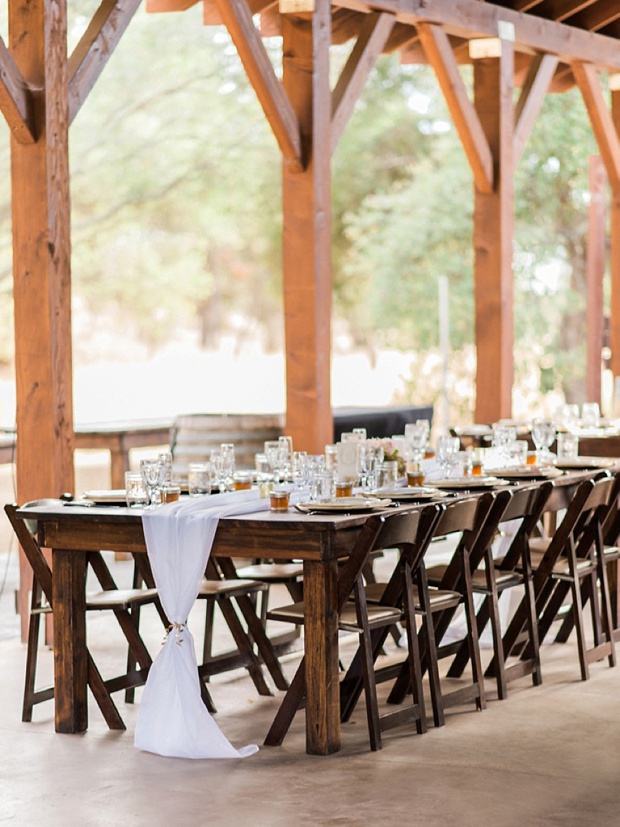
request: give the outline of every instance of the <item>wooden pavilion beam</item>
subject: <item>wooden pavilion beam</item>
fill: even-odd
[[[247,74],[273,131],[286,163],[295,171],[300,171],[303,166],[299,120],[283,87],[276,75],[258,30],[254,24],[251,11],[246,0],[216,0],[218,9],[238,52]]]
[[[515,49],[554,54],[566,63],[578,60],[590,63],[608,71],[620,70],[620,54],[617,39],[590,32],[530,14],[523,14],[508,8],[477,0],[416,0],[338,0],[338,6],[361,10],[365,9],[396,14],[397,22],[415,25],[425,22],[442,26],[447,33],[463,37],[498,37],[498,23],[511,23],[514,28]]]
[[[575,15],[568,20],[569,25],[586,29],[590,31],[597,31],[620,19],[620,6],[616,0],[596,0],[595,4]]]
[[[394,25],[394,17],[386,14],[372,14],[366,16],[358,38],[337,82],[332,95],[331,138],[331,152],[333,153],[344,130],[366,81],[385,45]]]
[[[534,14],[548,18],[555,21],[562,22],[566,20],[573,15],[593,4],[597,0],[543,0],[543,2],[538,4],[533,10]]]
[[[300,123],[305,163],[303,172],[294,173],[288,165],[283,164],[283,262],[287,405],[287,431],[293,438],[296,449],[320,454],[333,438],[330,373],[332,280],[331,264],[331,95],[329,74],[330,16],[329,0],[316,0],[311,33],[298,27],[290,15],[282,15],[283,51],[283,85]]]
[[[545,97],[555,73],[558,63],[557,57],[550,55],[537,55],[532,61],[516,107],[513,155],[513,162],[516,169]]]
[[[604,97],[597,71],[590,65],[575,61],[572,65],[573,74],[581,92],[596,140],[607,171],[609,180],[614,192],[620,191],[620,139]]]
[[[606,257],[606,189],[607,179],[605,167],[600,156],[596,155],[590,158],[588,174],[589,180],[590,201],[588,215],[587,278],[587,338],[586,386],[587,400],[601,403],[601,358],[604,329],[604,301],[603,286]]]
[[[87,28],[74,50],[69,61],[69,122],[71,124],[103,70],[140,4],[140,0],[102,0]]]
[[[18,448],[16,458],[18,502],[74,491],[70,253],[70,218],[68,140],[68,70],[66,46],[66,8],[64,0],[35,0],[29,3],[9,0],[9,46],[27,84],[40,90],[34,101],[33,121],[36,143],[25,144],[11,138],[11,161],[16,383]],[[22,560],[20,600],[23,633],[28,623],[27,567]]]
[[[611,359],[611,369],[614,377],[620,377],[620,189],[613,187],[611,195],[610,245],[611,290],[610,331],[610,341],[612,354]],[[620,89],[611,91],[611,108],[612,118],[616,134],[620,137]]]
[[[492,422],[511,415],[512,402],[514,325],[512,256],[514,228],[513,210],[514,192],[513,154],[514,112],[513,102],[514,54],[512,41],[501,40],[501,57],[474,60],[474,103],[492,154],[494,166],[494,188],[490,193],[476,185],[474,196],[474,262],[475,334],[477,354],[475,422]]]
[[[476,186],[480,191],[489,193],[493,191],[493,161],[488,141],[475,108],[469,98],[448,38],[444,31],[438,26],[421,23],[417,26],[420,39],[429,63],[433,67],[472,170]]]
[[[33,116],[33,108],[34,104],[32,91],[26,83],[10,52],[0,36],[0,110],[3,114],[14,138],[21,143],[34,143],[35,139]]]

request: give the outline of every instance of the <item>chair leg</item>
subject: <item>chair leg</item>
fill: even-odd
[[[461,557],[462,575],[465,581],[464,598],[465,612],[468,630],[468,640],[470,648],[470,657],[474,682],[477,686],[476,706],[478,710],[486,709],[486,699],[478,636],[476,619],[471,582],[469,556],[465,550]]]
[[[260,662],[253,650],[252,644],[241,624],[238,618],[231,601],[228,599],[220,599],[219,606],[232,634],[239,651],[244,653],[249,657],[250,663],[245,667],[250,675],[260,695],[271,696],[272,693],[265,681]]]
[[[215,602],[214,600],[206,600],[205,626],[203,648],[203,663],[208,663],[212,657],[212,646],[214,626]],[[208,681],[210,676],[205,676],[204,680]]]
[[[367,618],[366,600],[363,587],[358,579],[355,584],[354,592],[358,627],[362,630],[359,635],[359,644],[363,669],[363,678],[368,726],[371,750],[376,751],[382,749],[382,742],[374,670],[374,661]]]
[[[239,596],[237,600],[238,605],[248,625],[249,632],[257,646],[259,653],[268,669],[278,689],[284,690],[288,690],[288,682],[283,673],[279,662],[276,656],[271,643],[265,632],[264,626],[256,614],[250,598]]]
[[[415,605],[413,597],[411,567],[404,567],[404,600],[405,620],[411,681],[412,685],[414,707],[417,706],[418,712],[418,717],[416,721],[416,729],[419,735],[427,732],[427,727],[425,705],[423,690],[421,663],[416,622]]]
[[[29,622],[24,690],[22,712],[22,722],[31,722],[35,698],[36,671],[38,658],[38,649],[41,614],[40,610],[42,593],[39,583],[33,578],[31,598],[31,611]]]
[[[426,656],[431,694],[434,726],[440,727],[445,725],[445,715],[439,673],[435,632],[434,619],[431,610],[426,571],[422,564],[417,574],[417,584],[421,608],[424,615],[421,631],[422,640],[426,640]]]

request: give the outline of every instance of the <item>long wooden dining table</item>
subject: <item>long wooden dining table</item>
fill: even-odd
[[[290,511],[284,514],[265,512],[220,519],[211,554],[219,557],[261,559],[292,557],[303,560],[305,600],[306,726],[306,750],[312,754],[330,754],[340,749],[340,716],[338,670],[337,592],[338,560],[349,553],[367,517],[368,513],[315,515]],[[146,549],[140,513],[121,506],[89,507],[57,503],[19,509],[18,516],[37,521],[39,545],[52,550],[54,613],[55,726],[57,732],[76,733],[84,731],[88,725],[86,665],[87,661],[85,612],[86,556],[89,551],[112,550],[145,555]]]
[[[255,559],[292,558],[304,560],[304,621],[306,749],[309,754],[327,755],[338,751],[341,745],[337,599],[338,589],[338,561],[350,552],[369,513],[341,514],[304,514],[292,510],[285,513],[261,512],[220,519],[211,553],[218,557]],[[86,558],[89,551],[114,550],[139,555],[147,553],[140,512],[120,506],[83,506],[52,502],[22,508],[17,512],[22,519],[36,520],[39,545],[51,549],[53,564],[55,708],[56,732],[79,733],[88,727],[86,624],[85,620]],[[573,486],[595,472],[571,472],[555,480],[554,509],[569,499]]]

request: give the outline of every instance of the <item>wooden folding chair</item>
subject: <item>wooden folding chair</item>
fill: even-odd
[[[493,537],[480,538],[484,554],[481,565],[472,572],[471,583],[473,593],[483,595],[484,599],[476,615],[479,638],[489,621],[491,625],[494,652],[493,669],[487,669],[485,675],[496,677],[498,696],[501,701],[507,697],[507,683],[531,673],[534,686],[542,682],[540,663],[538,629],[532,580],[532,573],[529,549],[529,540],[540,519],[553,488],[553,484],[547,481],[538,484],[503,492],[496,498],[493,509],[500,511],[501,516],[494,515],[488,526],[497,524],[501,532],[502,524],[519,521],[509,546],[500,560],[493,560]],[[500,621],[499,598],[503,593],[514,588],[522,588],[527,610],[526,634],[528,642],[531,646],[532,657],[507,667],[504,652],[503,634]],[[447,677],[460,677],[469,659],[468,643],[463,640],[447,673]],[[438,586],[445,572],[446,566],[435,566],[428,569],[429,584]]]
[[[261,663],[266,665],[278,689],[287,690],[288,684],[272,645],[266,634],[263,622],[256,613],[256,596],[266,593],[268,585],[260,581],[238,578],[232,560],[211,558],[207,565],[206,575],[201,584],[197,598],[207,602],[203,662],[199,667],[199,674],[204,682],[212,675],[237,668],[246,667],[260,695],[272,695],[271,690],[265,681]],[[217,604],[235,641],[237,649],[216,655],[211,652],[213,633],[213,612]],[[242,625],[237,609],[245,621],[247,630]],[[257,649],[255,654],[254,643]]]
[[[87,647],[87,681],[110,729],[126,729],[125,725],[110,695],[116,691],[132,689],[145,683],[152,660],[139,633],[135,609],[147,604],[156,604],[166,627],[168,625],[155,588],[118,590],[100,552],[89,552],[86,559],[103,588],[86,596],[86,611],[112,610],[126,638],[131,660],[140,668],[129,668],[126,674],[104,681]],[[53,573],[36,539],[34,524],[17,516],[17,505],[7,504],[5,511],[33,572],[32,596],[27,651],[27,658],[22,720],[30,722],[34,705],[54,698],[54,686],[41,689],[35,687],[39,632],[41,616],[53,611]]]
[[[366,601],[363,577],[364,570],[371,552],[390,548],[411,548],[416,536],[420,517],[419,512],[410,511],[372,516],[367,520],[351,553],[340,569],[338,584],[339,630],[357,633],[359,637],[359,658],[362,665],[360,681],[365,693],[367,717],[371,749],[378,750],[382,745],[381,732],[394,727],[414,722],[418,733],[426,732],[425,713],[420,660],[416,635],[408,636],[407,672],[413,688],[413,703],[406,708],[379,716],[374,669],[378,647],[373,645],[373,633],[384,631],[384,637],[394,623],[402,619],[415,625],[413,608],[408,602],[403,609],[390,605],[370,606]],[[305,658],[303,658],[265,741],[269,745],[281,744],[305,693]],[[302,602],[272,610],[268,614],[269,619],[298,624],[304,623],[305,606]],[[431,506],[432,518],[436,519],[436,510]]]
[[[576,632],[581,675],[583,681],[589,679],[589,664],[607,657],[611,667],[616,663],[611,608],[604,553],[603,524],[608,513],[612,497],[617,490],[617,482],[614,477],[607,476],[594,480],[586,480],[578,485],[561,522],[550,540],[531,540],[533,581],[540,640],[544,640],[553,623],[560,615],[570,592],[570,619],[565,619],[558,635],[558,642],[565,641],[573,624]],[[506,658],[514,650],[521,653],[522,660],[531,657],[531,643],[523,647],[522,634],[526,619],[526,607],[522,601],[506,631],[504,653]],[[594,646],[587,648],[583,610],[589,600],[591,610]]]
[[[411,571],[415,611],[424,617],[419,633],[423,671],[428,670],[435,726],[442,726],[445,722],[444,708],[473,701],[479,710],[486,708],[486,699],[471,584],[471,571],[477,566],[487,540],[487,534],[492,537],[497,527],[498,513],[491,514],[495,496],[489,492],[480,496],[456,501],[443,506],[431,532],[419,537],[416,543],[416,553],[419,557]],[[464,608],[467,625],[466,643],[472,670],[472,680],[469,685],[447,692],[443,692],[439,672],[439,660],[443,655],[440,643],[456,610],[461,604]],[[451,562],[446,568],[439,588],[429,588],[424,556],[433,540],[458,534],[460,539]],[[410,686],[407,674],[402,666],[379,670],[378,679],[387,680],[397,676],[388,699],[392,703],[402,703]],[[380,600],[392,600],[388,592],[392,587],[393,577]]]

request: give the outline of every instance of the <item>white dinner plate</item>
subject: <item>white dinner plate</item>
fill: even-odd
[[[115,490],[92,490],[84,492],[83,497],[87,500],[95,503],[96,504],[126,504],[126,493],[124,489],[119,489]]]
[[[587,470],[605,469],[615,466],[615,461],[611,459],[597,457],[580,456],[571,458],[560,458],[556,460],[556,467],[565,470]]]
[[[507,480],[501,479],[491,476],[472,476],[468,477],[450,478],[434,481],[427,481],[426,485],[448,490],[455,489],[474,490],[494,488],[500,486],[504,486],[509,484]]]
[[[440,498],[448,496],[448,494],[436,488],[423,487],[399,487],[379,489],[372,492],[374,497],[392,499],[398,501],[412,500],[413,501],[421,501]]]
[[[342,512],[363,511],[387,508],[392,503],[392,499],[382,499],[378,497],[361,497],[355,496],[338,498],[327,502],[307,502],[297,504],[296,508],[303,512]]]
[[[494,469],[490,471],[491,475],[508,480],[533,480],[554,479],[562,475],[563,471],[557,467],[545,466],[529,466],[524,468],[502,469]]]

